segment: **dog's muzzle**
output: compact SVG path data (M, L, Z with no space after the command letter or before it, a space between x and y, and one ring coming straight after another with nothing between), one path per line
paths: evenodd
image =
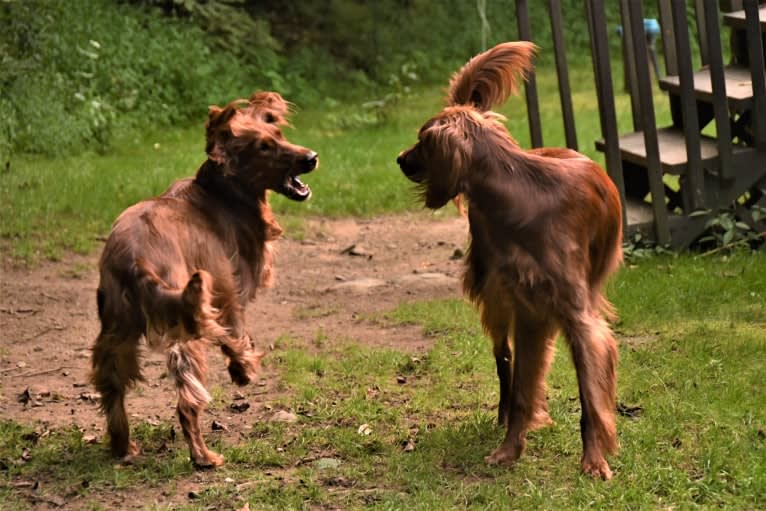
M396 161L404 175L410 179L415 180L418 168L409 161L407 157L409 152L404 151L399 154Z
M296 162L297 172L287 175L283 183L281 193L290 199L296 201L303 201L307 199L311 196L311 191L310 187L302 182L298 176L300 174L304 174L313 171L318 165L318 157L317 153L313 151L309 151L302 160Z

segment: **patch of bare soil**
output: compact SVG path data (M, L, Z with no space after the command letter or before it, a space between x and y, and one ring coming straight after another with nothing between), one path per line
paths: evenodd
M277 244L275 288L262 291L248 310L248 326L251 335L262 349L269 352L280 335L310 341L320 332L326 337L325 347L332 350L332 343L350 339L368 345L379 345L416 353L428 349L431 341L415 326L387 326L368 319L375 313L392 309L402 302L460 296L459 278L462 266L459 256L467 239L467 221L461 218L436 219L424 213L363 220L308 220L305 240L281 239ZM3 261L0 271L0 417L47 429L77 426L83 434L98 441L104 433L104 419L98 413L95 392L88 383L91 345L99 329L95 300L98 281L97 264L99 253L85 257L75 256L34 269L18 269ZM239 389L229 382L221 355L211 348L208 389L220 384L224 390L226 403L249 403L249 408L239 414L229 407L210 410L203 416L208 437L214 421L225 426L224 441L234 443L258 421L270 419L276 411L269 403L278 397L278 376L265 358L261 381ZM131 423L175 422L175 392L171 381L165 377L165 355L145 350L142 370L147 381L129 395L127 405Z

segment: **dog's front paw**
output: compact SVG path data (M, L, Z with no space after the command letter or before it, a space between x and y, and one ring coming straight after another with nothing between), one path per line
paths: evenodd
M611 470L606 460L602 457L598 459L589 459L583 458L581 466L583 473L592 477L604 480L610 480L613 475Z
M198 468L203 469L210 469L217 468L223 465L225 461L223 456L212 451L207 450L199 455L193 457L192 460L193 464Z
M130 465L134 462L135 458L139 456L141 452L138 445L134 440L130 440L127 445L126 452L119 457L120 464Z
M523 450L523 445L515 444L507 444L505 443L496 449L489 455L485 457L485 462L491 465L504 465L511 466L518 460Z

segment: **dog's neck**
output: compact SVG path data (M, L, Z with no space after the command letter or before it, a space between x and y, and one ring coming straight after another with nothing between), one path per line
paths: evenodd
M202 164L197 173L194 182L200 186L208 193L218 198L229 208L250 211L254 213L259 213L262 205L266 200L266 194L265 190L255 193L247 193L243 191L241 185L233 178L226 176L222 165L209 159Z

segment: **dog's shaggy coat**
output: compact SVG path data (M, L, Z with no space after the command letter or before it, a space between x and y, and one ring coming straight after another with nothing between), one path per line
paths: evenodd
M210 397L204 386L207 369L205 348L210 342L219 345L228 360L228 371L234 383L244 386L256 376L262 354L254 350L245 331L244 308L255 296L257 288L272 284L272 243L283 232L273 217L267 201L267 190L275 190L294 200L306 200L311 191L297 176L315 169L318 162L316 152L287 142L278 126L285 124L289 106L278 93L258 92L248 100L237 100L223 108L211 107L206 125L206 159L194 177L177 181L163 194L130 207L118 217L106 242L100 262L100 281L97 293L98 311L102 326L92 354L92 381L101 396L101 407L106 416L113 455L131 458L140 451L130 437L125 405L126 390L141 379L138 341L145 336L148 346L167 352L168 375L174 379L178 390L178 415L193 463L201 467L220 466L224 458L206 448L200 428L200 415Z
M480 308L482 324L493 342L500 387L499 422L508 426L504 442L486 458L488 462L512 464L524 451L527 431L552 423L547 410L545 378L551 364L556 336L561 329L569 342L577 372L582 409L581 432L584 449L581 465L584 472L607 480L612 474L604 455L617 451L615 409L617 348L605 318L614 314L602 292L606 280L621 264L622 223L619 193L601 168L587 157L568 149L522 150L490 108L505 101L516 89L518 76L529 72L535 50L533 43L508 41L472 58L451 80L445 108L421 127L416 145L400 154L397 161L406 177L419 184L426 207L435 209L460 196L467 200L471 239L463 282L464 291Z

